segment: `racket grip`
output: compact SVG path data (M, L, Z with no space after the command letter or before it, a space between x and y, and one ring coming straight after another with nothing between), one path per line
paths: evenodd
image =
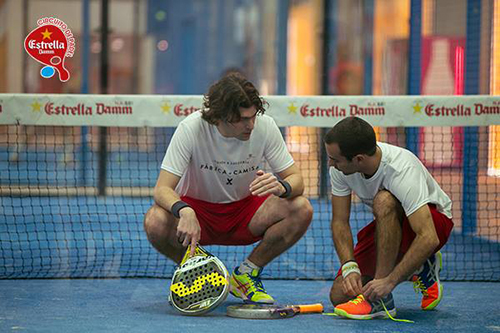
M323 312L323 305L320 303L316 303L318 304L299 305L298 306L300 313L319 313Z

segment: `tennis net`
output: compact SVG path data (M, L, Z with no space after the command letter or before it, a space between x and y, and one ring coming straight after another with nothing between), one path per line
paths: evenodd
M153 202L152 193L165 151L178 122L201 106L202 96L6 95L0 95L0 278L170 277L175 265L157 253L148 242L142 226L144 214ZM331 236L330 226L331 210L326 156L322 144L322 135L341 118L352 115L361 116L375 126L379 140L406 147L417 154L453 201L454 231L444 250L443 280L500 281L500 125L500 99L492 96L399 96L301 97L267 96L270 106L268 112L282 128L287 144L304 176L307 195L314 207L314 220L306 235L293 247L270 264L264 272L269 278L290 279L332 279L339 267ZM218 256L230 269L242 261L254 246L210 246L209 250ZM351 216L351 225L354 233L372 220L371 212L354 197Z

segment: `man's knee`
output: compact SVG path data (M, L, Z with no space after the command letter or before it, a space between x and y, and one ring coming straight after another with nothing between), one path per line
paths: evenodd
M342 290L342 288L341 277L337 277L334 281L331 288L330 293L330 300L333 306L344 303L345 302L347 298L344 294Z
M148 236L148 237L152 237L156 236L161 235L165 236L168 232L169 228L169 221L173 219L169 217L170 213L169 213L159 206L155 204L149 209L145 215L144 220L144 228Z
M398 219L402 219L404 213L401 204L397 198L393 194L386 190L381 190L375 195L373 202L373 212L376 218L378 217L382 217L386 216L390 214L397 214Z
M303 196L299 196L294 198L292 202L292 206L290 212L291 216L296 218L301 224L307 228L312 220L313 214L313 208L311 204L308 199Z
M344 293L342 283L343 283L343 279L341 275L339 275L334 281L334 282L330 291L330 300L334 306L344 303L352 299L353 299L354 296L350 296ZM363 286L367 283L373 279L371 276L364 275L363 274L361 278L362 284Z

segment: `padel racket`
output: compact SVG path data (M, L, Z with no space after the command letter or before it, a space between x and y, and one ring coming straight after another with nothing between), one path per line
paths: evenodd
M223 263L217 258L199 246L196 247L194 256L190 256L190 247L188 246L186 253L178 268L174 272L171 283L169 295L169 302L176 310L185 315L199 315L207 313L214 309L226 299L229 289L229 274Z
M254 304L232 305L227 307L227 315L231 317L247 319L283 319L292 317L299 313L319 313L323 312L323 305L319 303L318 304L298 305L287 305L283 306L271 305Z

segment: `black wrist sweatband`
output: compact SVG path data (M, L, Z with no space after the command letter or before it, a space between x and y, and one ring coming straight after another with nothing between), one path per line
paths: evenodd
M173 204L171 208L171 212L176 218L180 218L180 210L187 207L191 207L189 204L183 201L179 200Z
M285 180L279 180L279 181L285 189L285 191L282 195L278 196L281 198L287 198L291 195L292 189L290 184Z
M340 266L342 266L349 262L356 262L356 260L355 259L351 259L346 261Z

